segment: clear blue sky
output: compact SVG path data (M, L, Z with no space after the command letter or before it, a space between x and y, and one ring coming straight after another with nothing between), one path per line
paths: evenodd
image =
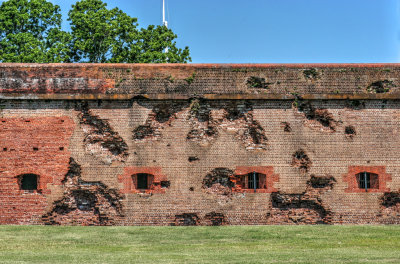
M178 46L182 47L186 45L190 47L193 63L332 63L340 63L351 62L359 63L376 62L400 62L400 0L241 0L167 0L169 15L169 25L178 36ZM162 0L105 0L109 7L118 7L130 15L138 18L139 25L144 27L150 24L160 24ZM50 0L54 3L60 5L63 12L64 25L68 28L67 15L68 11L75 0Z

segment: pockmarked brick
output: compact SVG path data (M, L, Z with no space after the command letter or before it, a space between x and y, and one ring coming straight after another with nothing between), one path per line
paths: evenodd
M87 225L171 225L175 226L272 224L277 225L332 224L400 224L400 64L115 64L0 64L0 224Z

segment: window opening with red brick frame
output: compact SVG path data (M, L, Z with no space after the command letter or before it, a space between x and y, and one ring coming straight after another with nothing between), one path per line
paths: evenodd
M237 167L233 176L231 180L235 183L235 187L234 187L233 191L240 192L269 193L277 191L273 186L274 182L279 181L279 176L273 172L273 167L269 166L254 166L252 167L242 166Z
M132 179L135 184L135 188L138 190L146 190L150 189L152 184L153 184L154 175L149 174L145 173L140 173L132 175Z
M352 193L369 192L373 193L378 192L389 192L390 188L386 184L392 180L391 174L386 173L386 166L349 166L347 173L343 175L343 181L349 185L345 190L346 193Z
M362 172L356 175L357 179L358 187L361 189L365 189L366 193L368 190L369 189L379 189L379 178L377 174L366 172Z
M20 184L20 189L26 191L33 191L38 190L38 184L39 176L34 174L25 174L18 176Z

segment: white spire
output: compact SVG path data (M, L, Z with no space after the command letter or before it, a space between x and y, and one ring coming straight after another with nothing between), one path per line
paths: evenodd
M167 27L168 27L168 22L166 21L165 12L165 0L163 0L163 25Z
M162 9L163 17L163 26L167 27L168 29L168 22L166 21L165 12L165 0L163 0L163 11ZM164 53L168 53L168 48L167 46L164 50Z

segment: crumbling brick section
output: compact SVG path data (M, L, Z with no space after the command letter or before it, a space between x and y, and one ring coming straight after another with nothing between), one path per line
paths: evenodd
M192 141L196 141L200 143L210 143L213 139L217 138L219 134L218 130L223 129L226 131L235 131L235 137L243 143L248 150L261 149L266 149L268 140L264 129L258 121L254 119L252 106L249 102L230 103L222 105L211 105L211 103L197 99L192 101L189 118L192 128L188 134L187 139Z
M170 225L175 226L195 226L199 225L200 219L196 213L182 213L184 214L179 214L175 215L175 219L174 220Z
M63 181L64 194L62 198L54 202L52 210L41 217L44 224L53 225L113 225L121 221L123 216L121 199L122 200L117 190L108 188L104 183L98 181L94 182L81 180L81 166L71 157L69 164L69 170Z
M380 220L382 224L400 224L400 191L397 191L393 192L387 192L383 194L380 200L381 200L381 211L378 215L378 219Z
M305 118L305 125L311 128L324 132L336 132L336 127L338 123L334 118L332 114L326 109L316 108L312 106L310 102L300 100L296 102L297 104L297 111L303 113Z
M232 181L233 171L227 168L215 168L204 177L202 184L202 188L208 193L209 193L226 196L230 196L232 193L232 188L234 188L236 184Z
M279 182L279 175L274 173L274 168L271 166L239 166L235 169L233 177L231 175L231 181L235 184L232 192L241 192L254 193L254 189L248 189L244 188L245 184L243 182L243 176L255 172L260 174L265 175L265 182L260 182L261 188L256 189L256 193L268 193L277 192L277 190L274 186L274 182Z
M292 156L292 161L291 165L294 167L297 167L303 173L309 172L308 171L310 167L311 167L312 163L310 159L304 150L300 149L299 148Z
M280 192L275 192L271 194L271 210L267 217L269 224L332 224L332 214L331 210L327 209L322 200L321 195L328 190L332 189L336 180L331 176L315 176L313 175L307 183L306 191L302 193L288 194Z
M68 170L68 162L70 154L69 146L71 136L73 132L75 125L72 119L67 116L50 116L48 117L0 118L0 148L2 151L0 157L0 224L37 224L47 205L48 199L55 187L61 185L61 181ZM37 190L21 190L21 175L32 174L37 175Z
M213 226L218 226L225 225L227 224L226 219L224 214L216 212L213 211L213 212L208 213L205 215L205 219L206 225Z
M172 125L173 120L177 118L177 113L181 111L187 104L183 102L164 102L166 103L157 104L154 106L151 112L148 116L144 124L137 127L132 131L133 135L133 139L137 142L148 140L156 140L161 138L162 132L163 129Z
M124 140L118 133L114 131L107 120L104 120L93 114L88 108L88 104L83 104L81 108L81 112L79 115L81 126L85 133L84 143L87 151L93 155L101 157L104 162L108 164L112 163L113 160L124 161L128 158L128 147Z
M120 190L121 194L144 193L152 194L157 193L165 193L166 189L170 187L170 181L168 181L166 175L162 174L162 170L161 167L125 167L123 174L118 176L118 181L124 186ZM139 174L147 174L151 176L151 183L149 183L149 188L145 190L140 190L136 188L137 184L137 178L134 176Z
M359 188L357 180L357 175L360 173L365 172L374 174L378 175L378 182L379 188L374 188L368 189L368 192L390 192L390 188L386 187L386 183L392 180L392 176L386 173L386 166L348 166L348 173L343 175L343 182L347 182L348 186L345 190L346 193L362 193L367 191L363 188Z

